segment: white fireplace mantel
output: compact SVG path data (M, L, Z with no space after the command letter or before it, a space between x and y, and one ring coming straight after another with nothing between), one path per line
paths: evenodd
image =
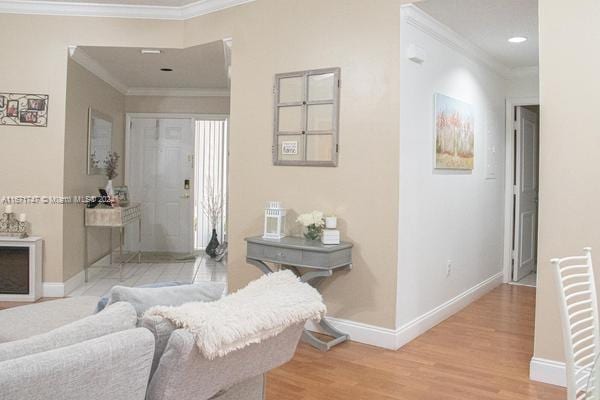
M34 236L23 238L4 236L0 236L0 248L5 247L25 247L29 249L29 294L4 294L0 292L0 301L14 301L33 302L39 299L42 295L42 259L43 241L41 237Z

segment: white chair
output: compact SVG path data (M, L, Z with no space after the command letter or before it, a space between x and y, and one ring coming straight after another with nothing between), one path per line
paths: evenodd
M596 393L596 389L588 392L588 382L599 351L599 327L597 298L592 263L591 248L585 248L583 256L568 257L560 259L551 259L561 300L561 314L567 374L567 400L591 400L592 393Z

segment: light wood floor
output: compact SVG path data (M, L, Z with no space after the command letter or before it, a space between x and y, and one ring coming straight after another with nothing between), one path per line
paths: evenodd
M442 399L455 400L522 400L526 399L563 400L567 397L563 388L533 382L528 380L529 364L533 351L535 288L521 286L503 285L397 351L390 351L356 343L343 343L327 353L322 353L304 344L300 344L297 354L291 362L268 374L267 400L370 400L383 399L438 400Z

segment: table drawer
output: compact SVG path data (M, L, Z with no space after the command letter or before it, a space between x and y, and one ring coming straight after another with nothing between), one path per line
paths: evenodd
M302 264L302 250L289 249L285 249L276 247L263 246L263 256L264 258L273 262L284 264L288 263L294 265L298 264Z

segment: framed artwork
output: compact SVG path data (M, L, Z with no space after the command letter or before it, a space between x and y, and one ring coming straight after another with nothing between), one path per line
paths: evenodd
M25 126L47 127L48 121L48 105L49 95L39 94L0 93L0 125Z
M473 170L474 166L474 115L473 106L451 97L440 94L435 94L435 169Z

